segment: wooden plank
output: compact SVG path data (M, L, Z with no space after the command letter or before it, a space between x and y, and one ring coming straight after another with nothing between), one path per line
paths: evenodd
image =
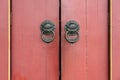
M87 0L87 71L88 79L93 80L108 80L108 73L109 75L108 70L108 53L109 55L108 50L108 0Z
M108 10L108 4L107 0L84 0L86 1L80 0L62 0L62 40L62 80L88 80L86 79L93 80L108 80L108 26L107 22ZM65 25L67 21L71 20L71 19L76 21L78 22L80 26L80 30L79 35L80 33L80 39L77 43L73 44L67 43L64 37L64 25Z
M12 80L49 80L58 80L59 76L59 65L58 60L59 60L58 56L59 44L59 35L58 37L59 30L58 32L59 26L59 5L57 0L12 0ZM41 39L40 34L40 23L47 19L50 20L56 25L55 34L55 40L52 42L48 44L43 42Z
M6 0L0 0L0 80L8 80L8 7L7 4L8 6L8 1Z
M119 37L120 31L120 14L119 16L120 12L120 8L119 10L120 4L119 6L120 0L112 0L112 34L113 34L112 38L112 42L113 44L112 45L113 49L112 54L113 52L112 56L113 60L112 58L112 67L113 65L112 70L112 80L119 80L120 78L120 68L119 70L120 66L120 35Z
M62 3L61 4L62 12L61 10L62 14L62 80L86 80L86 1L84 0L61 0ZM68 43L65 39L64 36L65 35L64 26L69 20L74 20L78 22L80 26L80 29L79 33L80 37L79 41L73 44Z

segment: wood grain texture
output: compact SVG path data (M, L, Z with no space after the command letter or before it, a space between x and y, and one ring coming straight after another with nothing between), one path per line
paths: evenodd
M59 52L59 35L58 37L59 30L58 32L59 26L58 27L59 23L59 11L58 6L59 8L58 1L56 0L12 0L12 40L12 80L58 80L59 76L59 62L58 64L59 56L58 58ZM40 34L40 25L45 19L51 20L56 25L55 34L55 39L53 42L49 44L45 43L41 40Z
M0 80L7 80L8 76L8 7L7 2L8 4L7 0L0 0Z
M85 0L62 0L62 6L61 4L62 12L62 80L86 80L86 47L85 49L86 45L86 5ZM80 30L79 32L80 36L80 40L77 43L71 44L66 41L64 37L65 32L64 29L64 25L70 20L74 20L78 22L80 26Z
M112 0L112 33L113 31L112 35L113 33L112 41L113 45L112 43L113 47L112 45L113 49L112 56L112 71L113 69L112 73L113 77L112 75L112 80L119 80L120 78L120 34L119 36L120 32L120 8L119 10L120 4L119 5L120 1L120 0Z
M109 75L108 70L108 53L109 55L108 50L108 0L87 0L87 37L88 35L87 42L87 52L88 56L87 58L88 68L87 72L88 70L88 79L93 80L108 80L108 73Z
M108 28L107 19L108 14L107 9L108 4L107 0L62 0L62 80L108 80ZM74 20L78 22L80 26L80 30L79 35L80 33L80 38L78 42L74 44L71 44L66 41L64 37L64 32L65 34L64 28L64 26L68 20Z

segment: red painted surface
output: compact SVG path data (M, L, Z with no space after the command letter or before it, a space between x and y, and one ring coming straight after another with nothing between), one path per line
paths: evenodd
M8 11L7 13L8 9L7 2L8 4L7 0L0 0L0 80L7 80L7 73L8 75L7 68L8 70L7 66L8 68L8 61L7 63L8 59Z
M107 8L108 4L107 0L62 0L62 80L108 80L108 41L108 32L107 15ZM67 21L71 20L71 19L76 21L78 22L80 26L80 30L79 35L80 33L80 38L78 42L74 44L71 44L66 41L64 37L64 33L65 33L64 29L64 25L65 25Z
M59 21L59 11L58 6L59 8L58 1L56 0L12 0L12 22L12 80L58 80L59 76L59 67L58 63L59 57L58 59L59 44L58 39L59 41L59 35L58 37L59 30L58 32L59 26L58 27ZM55 23L56 27L55 32L55 40L51 43L50 44L44 43L41 39L40 34L40 23L47 19L50 20Z
M107 22L108 18L108 0L88 0L87 7L87 24L88 28L87 29L87 37L88 35L87 42L87 55L88 53L87 57L88 69L87 67L88 71L88 79L95 80L108 80L108 73L109 75L108 70L108 53L109 55L108 50L108 20ZM94 6L93 4L94 2Z
M120 4L120 0L113 0L112 4L113 4L112 8L113 6L112 13L112 17L113 15L112 20L113 21L112 24L113 30L112 28L113 32L113 39L112 37L113 41L113 65L112 63L113 67L113 80L120 80L120 8L119 10L120 5L119 2Z

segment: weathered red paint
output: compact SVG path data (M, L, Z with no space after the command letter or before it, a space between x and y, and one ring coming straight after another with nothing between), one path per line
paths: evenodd
M108 0L62 0L62 40L62 80L108 80L108 40L108 28L107 19L108 11L107 13ZM68 43L65 39L64 36L65 31L64 30L64 26L68 20L74 20L78 22L80 26L80 30L79 35L80 33L80 38L78 42L73 44Z
M85 0L62 0L62 5L61 3L62 11L62 80L86 80L86 59L85 55L86 49L85 50L86 42L85 38L86 32L85 34L86 30L85 32L86 21L85 4ZM64 37L65 32L64 29L64 25L65 25L67 21L69 21L70 20L74 20L78 22L80 26L80 30L79 32L80 36L80 40L77 43L71 44L66 41Z
M58 32L59 26L59 7L58 0L12 0L12 80L58 80L59 76L59 67L58 63L59 57L58 59L59 44L58 39L59 41L59 35L58 37L59 30ZM55 32L55 40L52 42L48 44L43 42L41 39L40 34L40 23L47 19L50 20L55 23L56 27Z
M0 0L0 80L7 80L8 76L7 78L8 74L8 71L7 73L8 67L8 7L7 2L8 4L7 0Z
M87 37L88 35L87 42L87 55L88 53L87 57L87 61L88 65L87 69L88 74L86 75L88 75L88 79L95 80L108 80L109 75L108 70L109 66L108 65L108 56L109 58L108 53L109 55L108 50L108 13L109 15L108 10L108 0L88 0L87 5L87 27L88 25L87 32ZM93 4L94 2L94 6Z
M120 0L112 0L112 30L113 34L112 32L113 36L112 38L113 42L112 41L113 47L112 45L113 49L112 56L113 57L112 66L113 66L112 71L113 72L112 75L113 79L111 80L120 80L120 8L119 10L120 4Z

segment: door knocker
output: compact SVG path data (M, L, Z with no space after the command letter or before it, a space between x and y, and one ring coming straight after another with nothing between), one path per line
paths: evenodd
M45 22L44 20L40 26L41 34L41 38L44 42L49 43L53 41L55 36L55 31L54 33L55 27L54 23L49 20L45 20Z
M65 30L65 40L66 38L67 42L72 43L74 43L78 41L79 37L79 30L80 26L79 25L76 21L72 20L71 20L67 22L64 28Z

